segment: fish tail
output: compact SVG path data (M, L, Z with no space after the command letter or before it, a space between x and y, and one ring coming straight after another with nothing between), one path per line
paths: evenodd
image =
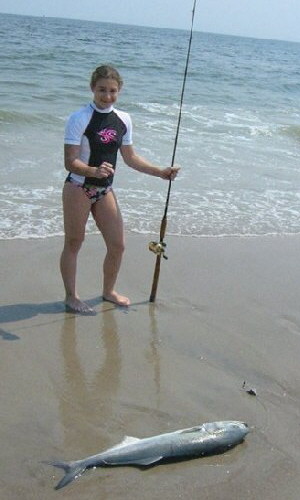
M55 487L56 490L61 489L79 476L83 474L86 469L86 466L80 461L72 462L55 461L51 462L47 462L48 464L53 466L64 470L65 471L65 475L64 476L58 483Z

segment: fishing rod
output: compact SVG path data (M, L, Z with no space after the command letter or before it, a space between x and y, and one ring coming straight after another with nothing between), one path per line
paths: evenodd
M149 250L156 254L156 261L151 291L149 301L153 302L155 301L159 278L160 272L161 257L167 259L165 252L166 244L164 241L167 224L167 215L169 204L172 182L170 177L168 188L164 212L161 222L160 229L160 237L159 242L153 241L149 243ZM183 80L177 126L174 144L171 165L171 169L174 165L179 133L181 120L185 86L187 77L190 55L193 33L194 18L197 0L194 0L189 41L186 62Z

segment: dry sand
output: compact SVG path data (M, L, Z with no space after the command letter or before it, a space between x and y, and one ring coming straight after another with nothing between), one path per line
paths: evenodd
M167 238L169 261L163 261L156 303L148 303L155 258L147 249L149 239L139 235L127 235L127 249L118 283L118 290L129 295L133 304L127 311L100 301L101 262L104 254L103 244L98 236L87 237L80 257L78 282L82 298L95 305L97 316L85 317L65 313L62 302L63 292L57 265L63 239L1 241L1 290L0 373L1 397L0 498L4 500L50 500L58 498L77 500L153 499L268 500L298 500L300 488L300 373L299 369L300 349L300 240L299 236L240 238ZM41 462L56 459L76 459L99 452L121 441L124 435L144 437L212 421L225 419L244 420L253 428L244 443L222 455L156 466L144 471L131 467L97 469L89 472L59 492L52 489L63 473ZM242 387L244 380L249 388L255 388L257 396L250 396Z

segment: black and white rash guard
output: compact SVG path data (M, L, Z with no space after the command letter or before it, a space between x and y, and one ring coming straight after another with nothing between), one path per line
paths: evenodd
M121 145L132 145L132 122L129 114L111 107L103 110L96 107L95 103L90 104L72 113L68 120L66 125L64 143L70 145L80 145L80 160L90 166L98 167L104 162L109 162L115 170L118 151ZM112 185L113 180L113 175L102 179L91 177L85 177L73 173L69 173L68 178L73 180L82 185L86 184L107 187Z

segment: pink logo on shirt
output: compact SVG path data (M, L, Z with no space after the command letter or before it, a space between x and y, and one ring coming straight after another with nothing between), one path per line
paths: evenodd
M97 133L100 136L101 142L107 144L111 142L116 142L117 140L117 134L116 130L107 128L104 129Z

